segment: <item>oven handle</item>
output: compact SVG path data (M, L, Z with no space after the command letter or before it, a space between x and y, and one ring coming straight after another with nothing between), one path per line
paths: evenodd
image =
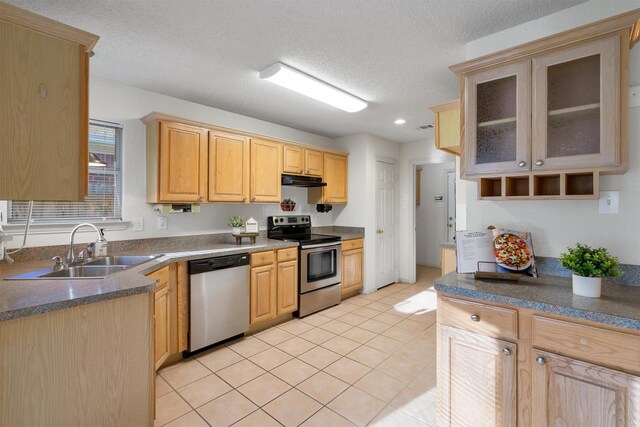
M318 244L305 246L301 246L301 250L302 250L325 247L334 246L340 247L341 246L341 242L340 241L336 242L324 243Z

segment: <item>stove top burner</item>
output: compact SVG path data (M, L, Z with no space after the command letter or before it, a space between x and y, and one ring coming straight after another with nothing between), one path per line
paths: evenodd
M268 237L272 239L297 242L303 246L342 241L339 236L316 234L311 233L311 223L309 215L295 215L289 216L268 217Z
M282 237L272 237L272 238L285 241L290 241L299 242L300 244L305 246L317 244L335 242L340 242L341 238L338 236L329 235L313 234L306 234L304 235L293 235Z

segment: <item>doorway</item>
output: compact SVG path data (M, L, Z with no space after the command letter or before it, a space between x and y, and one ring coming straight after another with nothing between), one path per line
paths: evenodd
M376 229L376 288L378 289L397 281L398 276L396 254L395 229L395 193L396 165L388 162L378 160L376 163L376 191L375 195L376 203L375 219Z
M416 165L416 192L415 220L416 230L416 263L419 270L422 266L440 268L441 262L440 245L452 241L455 230L455 165L452 161L445 163L435 163Z

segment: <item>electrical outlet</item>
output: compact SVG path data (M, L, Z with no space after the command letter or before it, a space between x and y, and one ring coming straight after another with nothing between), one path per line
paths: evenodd
M601 191L599 201L599 214L619 214L619 191Z
M135 232L139 232L144 231L144 218L134 218L133 221L133 229Z
M168 218L164 216L158 216L157 219L157 226L159 230L166 230L168 227Z

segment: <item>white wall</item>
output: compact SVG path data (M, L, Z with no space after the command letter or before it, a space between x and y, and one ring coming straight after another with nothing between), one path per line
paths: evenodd
M640 241L640 229L637 225L640 208L640 108L631 108L629 117L630 133L629 143L630 151L629 169L627 174L601 177L601 190L620 190L620 215L599 215L597 200L562 201L477 201L477 184L462 180L458 184L459 196L458 213L466 209L466 229L481 229L490 224L497 226L532 231L536 255L556 257L569 246L577 242L606 247L623 263L640 264L640 254L636 242ZM537 20L475 41L467 45L468 58L499 50L597 20L638 7L638 1L622 1L594 0ZM630 84L640 84L640 48L636 47L631 51ZM459 223L461 229L465 226Z
M429 131L429 137L415 142L405 143L400 146L399 181L399 239L398 254L400 279L411 283L415 282L416 268L415 248L416 244L415 211L414 199L415 189L414 183L415 179L415 165L450 162L454 160L454 156L443 151L436 149L434 143L433 131Z
M440 244L447 241L447 171L455 169L455 162L440 163L421 165L421 204L416 207L416 264L439 268L441 263ZM434 200L435 195L444 195L444 200L440 202Z
M334 144L331 139L290 128L140 89L93 77L90 83L90 118L120 123L124 126L123 137L123 193L123 221L130 221L134 218L144 218L145 228L143 232L133 232L132 226L107 226L106 238L112 240L118 240L224 232L228 231L227 222L231 215L242 215L246 218L252 216L258 220L261 228L266 227L266 216L282 214L279 205L245 205L229 204L201 205L201 212L192 214L168 214L168 230L157 230L157 216L150 205L145 202L146 195L145 182L145 126L139 119L153 111L236 129L240 129L274 137L333 149ZM312 224L317 225L329 225L333 223L333 213L320 214L315 212L315 205L306 205L306 189L284 187L282 196L294 199L298 204L295 213L303 214L312 213ZM68 243L69 227L59 227L56 231L40 229L33 227L26 246L39 246ZM22 231L9 226L14 239L8 243L11 248L20 246ZM85 237L79 237L79 241L90 241L94 236L83 233Z
M375 175L376 161L380 158L390 159L396 162L397 173L399 169L398 161L400 148L399 144L368 134L360 134L336 139L336 148L350 153L349 158L349 203L345 206L334 206L334 225L365 227L365 257L364 292L368 293L376 290L376 256L375 189L376 179ZM398 242L399 235L396 229L396 242ZM396 250L396 263L400 252ZM396 194L400 193L396 185Z

